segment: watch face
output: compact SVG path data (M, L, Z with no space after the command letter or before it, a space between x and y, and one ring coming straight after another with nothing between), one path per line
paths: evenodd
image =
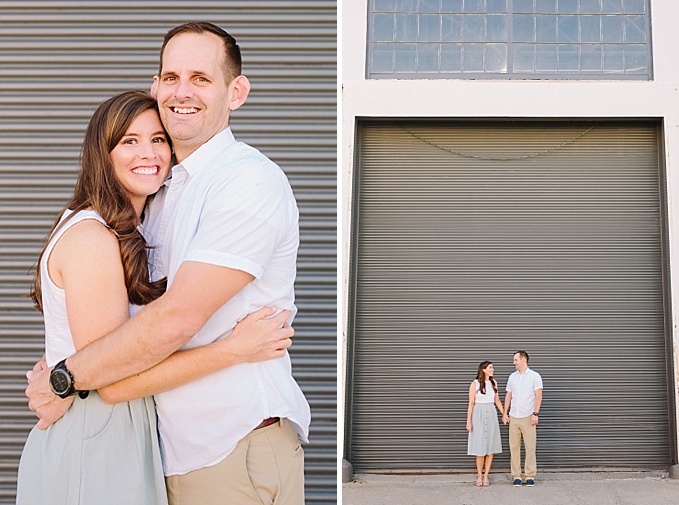
M63 394L69 389L70 385L70 381L68 376L64 371L60 370L54 370L50 377L50 381L53 391L58 394Z

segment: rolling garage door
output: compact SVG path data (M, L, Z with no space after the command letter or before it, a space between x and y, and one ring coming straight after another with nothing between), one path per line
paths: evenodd
M538 434L538 462L541 469L624 468L660 468L669 466L672 429L669 421L666 319L663 248L663 182L659 174L660 126L652 123L602 122L505 122L366 122L359 125L353 242L350 344L351 379L347 454L356 471L474 471L473 458L466 455L467 433L465 429L468 389L481 360L493 360L502 398L514 351L524 349L531 355L530 365L544 377L544 397ZM509 469L508 429L502 426L503 454L496 458L497 469Z
M13 503L18 458L26 436L34 421L23 398L24 372L43 352L42 319L23 296L31 280L27 273L37 259L41 244L57 211L65 204L75 182L79 150L86 123L97 105L110 95L131 88L149 89L156 68L163 35L172 27L188 21L205 20L220 25L236 37L243 50L244 72L251 80L253 89L246 105L233 115L234 135L263 151L281 166L288 175L301 210L301 242L296 290L299 310L292 356L294 373L312 406L311 444L306 449L306 500L312 504L336 503L336 3L332 1L157 1L0 1L0 479L0 504Z

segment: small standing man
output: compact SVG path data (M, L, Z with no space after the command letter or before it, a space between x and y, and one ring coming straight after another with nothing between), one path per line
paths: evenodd
M535 476L537 472L536 452L537 428L542 400L543 385L541 375L528 367L529 357L527 351L517 351L513 357L513 362L517 370L510 375L507 383L503 424L509 424L509 440L511 456L511 469L514 486L522 486L521 459L521 441L523 437L525 452L525 485L531 487L535 485Z

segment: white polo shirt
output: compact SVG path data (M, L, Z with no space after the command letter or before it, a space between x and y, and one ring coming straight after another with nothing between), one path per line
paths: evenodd
M265 305L296 311L293 286L296 273L296 257L299 241L297 206L286 176L279 167L254 148L235 140L229 128L215 136L173 169L171 177L151 204L144 225L144 235L159 248L151 253L150 263L154 280L167 274L169 286L183 261L197 261L249 272L256 278L215 313L185 347L190 349L226 337L241 318ZM287 353L284 358L258 363L245 363L233 366L194 382L155 396L165 475L174 475L217 464L232 452L238 442L264 419L271 417L288 418L295 426L301 439L307 442L310 411L308 403L292 376L290 359Z
M543 388L541 376L536 372L529 368L522 373L516 371L510 375L507 382L506 391L512 393L509 415L516 418L521 418L530 416L534 412L536 400L535 390Z

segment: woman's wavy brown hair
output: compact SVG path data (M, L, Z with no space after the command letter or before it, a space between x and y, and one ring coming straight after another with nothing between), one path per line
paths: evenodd
M156 100L144 91L128 91L110 98L101 104L94 113L87 128L81 153L81 167L72 198L56 218L39 258L34 280L30 295L36 308L42 312L40 264L51 235L59 225L60 220L67 208L74 211L64 223L79 210L92 209L98 212L118 238L129 302L139 305L147 304L162 295L166 288L166 278L154 282L150 281L147 251L150 247L138 229L139 219L125 189L116 178L110 154L125 134L133 121L142 113L148 110L158 111Z

